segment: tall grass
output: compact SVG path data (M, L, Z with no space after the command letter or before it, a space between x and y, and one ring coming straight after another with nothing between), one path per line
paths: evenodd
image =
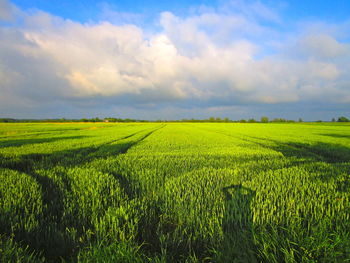
M286 124L137 124L26 124L0 125L0 258L1 262L244 262L350 262L350 126Z

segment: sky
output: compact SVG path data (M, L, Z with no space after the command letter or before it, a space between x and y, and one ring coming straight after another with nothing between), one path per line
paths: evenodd
M346 0L329 1L267 0L223 0L135 1L49 0L0 0L0 117L21 118L63 118L115 117L143 119L169 119L223 117L235 119L262 117L313 120L328 120L342 116L350 117L350 2Z

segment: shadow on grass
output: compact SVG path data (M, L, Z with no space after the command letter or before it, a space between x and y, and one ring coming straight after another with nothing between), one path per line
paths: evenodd
M341 134L337 134L328 133L324 134L319 134L319 135L331 137L335 138L346 139L350 139L350 135Z
M276 145L271 147L273 149L282 153L284 156L289 157L306 158L312 161L320 161L328 163L339 163L350 162L350 148L342 145L337 144L325 143L321 142L313 143L307 144L309 143L303 143L291 142L283 143L274 141Z
M222 189L225 196L225 211L222 223L222 227L224 236L223 245L218 260L220 262L257 262L255 247L253 240L253 215L250 206L251 202L255 196L255 191L241 185L231 185Z
M318 142L310 143L288 142L282 142L275 140L271 140L255 137L251 137L251 138L269 142L266 144L249 139L249 141L257 144L263 147L271 149L280 152L291 160L291 166L306 165L312 165L310 166L314 171L315 167L312 163L318 163L317 169L320 176L318 178L324 181L328 181L331 179L336 179L337 191L346 192L350 190L350 178L348 174L350 173L350 148L343 145L330 143ZM325 166L319 165L319 163L325 163Z
M47 170L57 165L61 165L66 167L69 166L75 167L76 166L83 165L99 158L106 158L126 153L130 148L150 136L155 130L147 133L143 136L136 140L124 142L123 141L142 132L140 131L118 139L114 140L95 146L91 146L52 152L48 154L25 154L14 157L8 157L0 154L0 168L7 168L26 173L30 173L33 169L43 169ZM52 141L54 141L54 137Z
M14 233L10 229L3 234L11 235L15 234L15 240L28 245L34 251L42 251L45 258L56 262L61 258L68 260L73 256L77 248L80 244L74 244L73 240L66 231L66 227L77 227L82 231L93 228L90 226L80 226L63 224L61 220L64 215L64 200L66 192L70 192L70 182L67 177L67 182L64 183L64 189L52 178L42 175L37 172L39 169L48 170L58 165L74 167L88 163L99 158L105 158L125 153L132 147L136 145L145 139L161 127L149 132L137 139L125 142L122 141L145 131L140 131L130 135L109 142L98 146L85 147L73 150L56 151L50 154L28 154L12 158L0 155L0 168L5 168L15 170L26 174L34 178L41 187L42 191L43 211L38 228L28 233L25 229L19 229ZM115 177L130 198L133 198L132 188L129 181L125 178L115 175ZM65 177L63 173L60 177L63 181Z
M20 146L33 144L46 143L54 142L62 140L75 139L81 139L89 136L65 136L67 137L63 137L43 138L38 138L24 139L20 139L4 140L0 141L0 148L11 147L20 147Z
M338 144L319 142L302 143L298 142L283 142L276 140L257 137L249 136L253 139L244 139L244 140L258 145L264 148L271 149L275 151L280 152L286 157L293 157L299 159L303 159L306 161L316 161L323 162L331 164L338 164L350 162L350 148L346 146Z

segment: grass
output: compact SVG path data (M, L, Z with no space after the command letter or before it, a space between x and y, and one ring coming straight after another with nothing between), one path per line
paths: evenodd
M198 124L184 123L170 124L152 123L134 124L84 123L74 124L0 124L0 262L350 262L350 126L326 124Z

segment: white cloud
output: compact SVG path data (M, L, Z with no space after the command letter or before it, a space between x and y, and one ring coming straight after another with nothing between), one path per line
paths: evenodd
M303 35L292 44L280 40L279 46L289 47L287 52L266 56L263 43L278 40L273 38L281 33L258 22L262 19L280 23L279 14L257 1L245 6L242 1L233 1L230 6L236 11L232 13L212 10L184 18L178 17L167 11L160 15L161 31L146 36L142 28L131 24L117 25L106 22L87 24L62 19L43 12L32 14L23 14L24 25L0 28L0 91L3 95L0 99L2 105L10 100L14 102L22 101L26 106L37 103L38 107L53 100L75 103L90 103L93 98L104 103L117 103L133 105L149 105L175 103L188 107L192 104L211 107L231 106L251 103L272 104L289 102L325 100L349 103L349 86L343 83L350 83L350 77L345 68L350 68L350 48L348 44L339 42L330 32ZM261 41L252 40L252 35L261 35ZM4 7L0 7L1 18L3 13ZM248 16L248 10L254 10Z
M349 53L350 45L338 42L335 38L329 35L323 34L310 34L301 39L298 44L298 47L303 54L307 56L324 59L341 57Z

